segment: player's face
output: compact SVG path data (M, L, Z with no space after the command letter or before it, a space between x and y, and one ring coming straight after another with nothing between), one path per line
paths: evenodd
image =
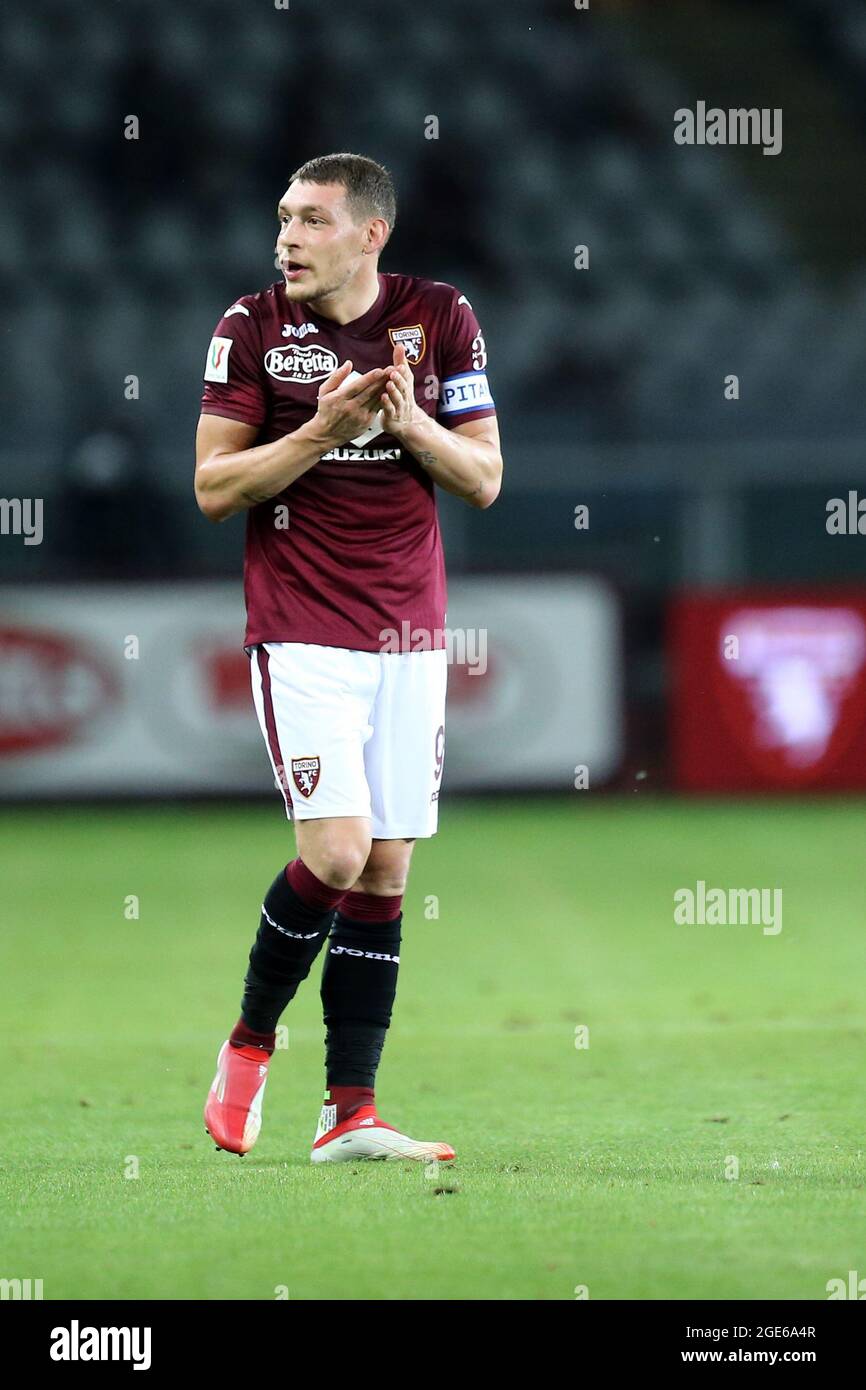
M315 300L334 293L351 281L363 262L363 249L366 243L366 224L355 224L346 205L345 188L339 184L322 185L295 181L285 193L278 207L279 231L276 244L277 257L284 276L287 297L296 302Z

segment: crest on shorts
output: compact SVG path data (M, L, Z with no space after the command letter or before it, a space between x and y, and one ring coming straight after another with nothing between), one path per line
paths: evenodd
M309 798L315 790L319 781L321 768L319 756L292 759L291 764L292 775L296 788L303 797Z
M426 350L426 340L424 328L420 323L415 325L388 329L389 337L394 347L401 342L405 348L407 361L411 364L417 364L422 358Z

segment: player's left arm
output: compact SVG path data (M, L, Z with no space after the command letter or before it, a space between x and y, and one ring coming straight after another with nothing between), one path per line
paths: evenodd
M394 361L382 400L384 427L413 455L439 486L477 508L484 509L492 505L500 491L503 467L497 419L494 415L446 428L422 411L415 400L413 376L402 343L394 348Z

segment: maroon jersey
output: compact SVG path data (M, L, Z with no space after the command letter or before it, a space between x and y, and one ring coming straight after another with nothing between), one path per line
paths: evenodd
M280 494L248 510L244 579L247 610L246 646L267 641L293 641L377 652L397 634L423 629L427 645L443 647L446 603L445 570L432 478L396 439L383 431L380 415L363 435L331 451ZM290 302L281 281L230 306L218 324L208 352L202 410L259 427L258 443L268 443L292 432L315 415L320 384L348 357L357 375L392 363L395 343L404 343L419 407L447 427L496 413L485 374L486 349L476 316L464 295L448 284L397 274L379 273L379 297L361 317L342 326L321 316L308 304Z

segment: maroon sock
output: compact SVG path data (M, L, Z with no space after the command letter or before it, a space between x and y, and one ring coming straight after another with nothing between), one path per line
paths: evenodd
M233 1030L229 1039L230 1044L235 1047L252 1046L261 1048L270 1055L275 1051L276 1032L268 1033L256 1032L248 1027L240 1017Z
M286 866L285 877L292 889L306 906L324 913L334 908L345 895L346 890L327 885L314 874L300 858L296 858Z
M336 1123L339 1124L348 1119L362 1106L375 1104L374 1091L370 1088L359 1086L330 1086L328 1103L337 1106Z
M381 896L350 890L345 894L339 907L341 916L352 921L377 923L396 920L400 916L402 904L402 895L390 896Z

